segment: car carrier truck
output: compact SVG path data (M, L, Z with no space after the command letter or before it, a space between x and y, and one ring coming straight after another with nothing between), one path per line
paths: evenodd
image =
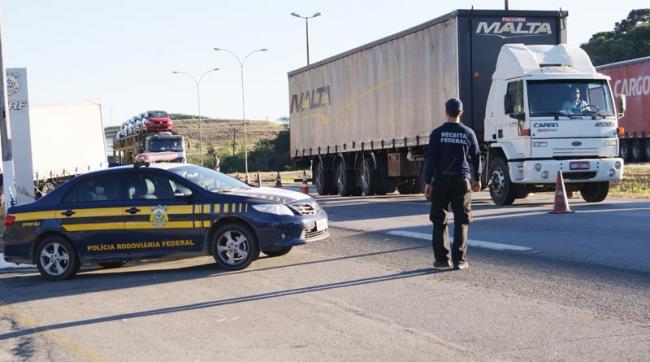
M623 131L620 141L620 156L627 161L635 162L650 161L650 57L645 57L599 66L595 69L611 77L610 83L615 96L622 94L626 96L627 105L624 116L621 120L620 125Z
M482 183L489 186L492 199L498 205L510 204L532 191L553 190L557 171L562 172L569 190L579 190L586 201L602 201L607 195L610 182L621 181L623 174L623 162L618 157L618 119L607 77L596 72L587 55L580 48L566 45L566 11L543 11L458 10L444 16L289 73L291 155L296 164L311 165L313 179L319 194L359 195L386 194L398 189L400 193L421 193L421 176L430 132L445 121L444 102L449 98L458 96L465 104L462 122L475 131L479 140L483 162ZM580 91L580 109L565 105Z
M116 134L112 144L113 150L113 161L120 164L134 164L138 155L148 156L153 156L157 154L165 153L165 156L175 155L170 162L177 162L182 163L186 162L186 156L183 136L172 134L172 125L171 121L167 121L164 128L150 126L149 122L143 123L132 122L133 119L123 124ZM167 113L160 111L149 111L148 114L155 113ZM165 131L158 131L163 128ZM166 157L167 161L171 158Z

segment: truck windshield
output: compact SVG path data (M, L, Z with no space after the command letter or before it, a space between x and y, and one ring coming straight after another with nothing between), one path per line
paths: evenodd
M183 144L181 138L174 138L172 139L155 139L149 140L149 152L183 152Z
M243 188L248 189L250 186L232 177L210 169L194 165L186 165L188 166L183 166L171 168L170 171L211 192L219 192L230 191L234 189L239 189Z
M571 116L591 116L595 115L606 116L610 116L614 114L608 83L604 80L547 80L543 81L527 81L529 110L531 117L540 116L554 116L558 115Z

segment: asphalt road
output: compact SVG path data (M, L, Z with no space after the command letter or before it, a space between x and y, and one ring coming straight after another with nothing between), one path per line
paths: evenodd
M74 279L59 283L43 282L33 270L5 270L0 273L0 360L254 360L474 360L497 359L588 360L646 360L650 352L650 273L648 266L650 203L613 201L597 205L573 204L575 215L547 215L548 199L535 197L509 208L493 208L480 193L474 205L476 219L470 230L470 269L465 271L435 271L430 268L432 259L426 203L416 196L358 199L320 198L332 221L332 239L297 248L282 258L261 258L245 271L225 273L216 268L209 257L175 261L137 264L114 270L87 269Z

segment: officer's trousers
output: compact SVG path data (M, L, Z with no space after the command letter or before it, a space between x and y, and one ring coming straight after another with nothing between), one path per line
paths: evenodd
M471 221L471 186L468 178L460 176L442 176L434 182L432 186L430 219L433 224L432 242L435 259L436 261L445 262L450 260L455 264L466 260L468 228ZM454 242L451 251L450 250L448 231L447 229L449 205L450 203L454 214Z

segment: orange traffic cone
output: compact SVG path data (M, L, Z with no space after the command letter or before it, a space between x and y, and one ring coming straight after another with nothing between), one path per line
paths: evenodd
M280 174L278 170L276 177L275 186L276 187L281 188L282 186L282 184Z
M256 182L258 187L261 187L262 185L262 183L260 173L258 170L256 175L257 177L257 178Z
M563 177L561 171L557 171L556 186L554 203L553 210L549 213L555 214L570 213L574 212L570 209Z
M303 170L303 175L301 187L301 192L306 193L304 194L309 194L309 187L307 183L307 179L306 172L307 171Z

